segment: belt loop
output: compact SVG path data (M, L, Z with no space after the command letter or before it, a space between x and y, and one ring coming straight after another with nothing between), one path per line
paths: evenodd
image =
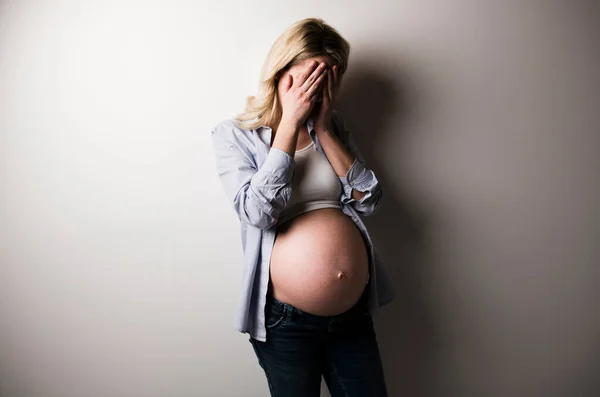
M284 306L285 320L286 324L288 322L291 322L293 318L293 307L289 304L286 303Z

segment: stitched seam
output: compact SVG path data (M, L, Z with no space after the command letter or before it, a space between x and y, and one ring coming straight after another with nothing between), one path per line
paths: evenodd
M337 379L338 383L343 391L344 392L344 396L348 397L349 395L344 383L342 382L334 362L332 359L331 365Z
M287 322L288 321L287 316L287 308L285 305L283 308L283 312L276 322L274 324L270 325L266 325L265 328L269 330L279 326L283 321Z
M285 313L283 313L275 323L271 325L266 325L266 329L272 329L278 326L284 321L286 317Z
M265 373L267 379L267 383L269 387L270 393L271 395L275 395L275 387L273 383L272 384L271 376L268 370L267 371L268 366L263 359L259 348L255 345L254 348L259 360L262 364L263 365L261 365Z
M286 324L291 322L292 318L292 312L291 308L287 303L284 307L284 312L285 322Z

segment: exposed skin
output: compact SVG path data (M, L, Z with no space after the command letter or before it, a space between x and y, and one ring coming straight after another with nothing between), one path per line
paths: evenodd
M272 294L278 299L311 313L323 315L337 314L351 307L363 291L368 273L366 248L356 226L337 208L321 208L301 214L279 227L273 249L270 272ZM280 74L278 82L278 92L283 115L278 127L274 130L272 146L295 156L295 151L305 147L312 142L306 124L306 120L309 115L313 118L313 127L329 162L338 176L345 176L355 159L333 132L332 115L341 80L338 74L338 67L332 58L324 56L307 59ZM361 199L366 193L353 189L352 196L357 200ZM301 259L300 253L309 260Z
M281 149L294 157L295 151L307 146L311 141L305 123L306 119L310 114L314 119L314 128L327 157L338 176L345 176L356 158L343 146L332 129L332 113L342 80L338 73L339 68L331 57L325 56L317 56L305 60L282 73L278 82L278 94L283 112L282 118L275 132L272 146ZM353 188L352 193L353 199L360 200L366 194Z

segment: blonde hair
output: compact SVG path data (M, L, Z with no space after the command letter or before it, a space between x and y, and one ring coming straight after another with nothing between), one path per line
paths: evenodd
M247 97L246 110L237 116L236 120L239 126L246 129L255 129L262 126L274 128L278 125L282 115L281 105L277 94L278 88L277 80L281 73L306 59L318 56L329 56L338 64L340 77L344 74L347 68L350 49L349 43L339 34L337 30L318 18L306 18L295 23L279 36L270 49L260 74L258 95Z

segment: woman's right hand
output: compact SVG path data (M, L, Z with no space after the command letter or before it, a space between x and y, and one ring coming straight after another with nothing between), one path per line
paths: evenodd
M282 105L283 111L282 122L288 122L295 126L299 126L305 122L312 109L320 91L319 89L325 81L327 64L324 62L319 63L314 60L305 71L300 74L298 78L294 82L292 75L288 73L284 78L283 85Z

